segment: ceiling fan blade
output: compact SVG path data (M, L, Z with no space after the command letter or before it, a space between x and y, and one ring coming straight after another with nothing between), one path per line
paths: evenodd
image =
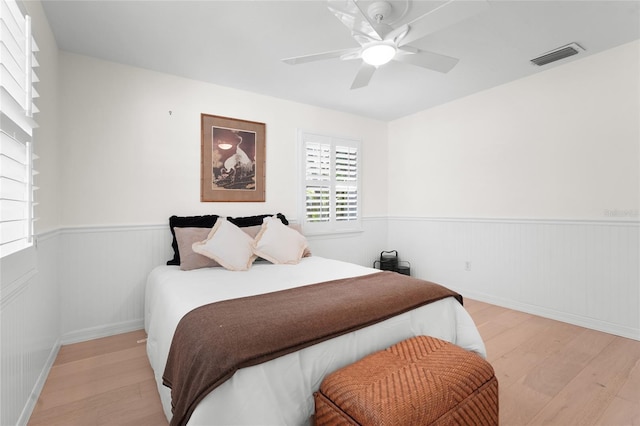
M394 60L443 73L449 72L459 61L459 59L427 51L423 51L419 49L407 46L399 49L396 54Z
M382 38L374 28L368 17L359 7L355 1L351 0L328 0L328 9L349 29L354 33L362 33L374 40L382 40Z
M376 70L376 66L369 65L363 62L352 84L351 89L355 89L367 86Z
M385 41L391 41L395 43L396 43L397 40L401 40L405 37L409 30L409 26L405 24L395 29L388 33L385 37Z
M352 30L351 34L354 39L362 46L369 43L374 42L379 40L375 37L372 37L369 35L365 33L361 32L357 30Z
M328 59L339 58L344 55L348 55L359 52L360 48L349 48L340 50L308 55L282 59L282 61L288 64L293 65L301 64L311 62L323 60Z
M342 60L347 60L360 59L361 57L361 53L360 49L354 49L356 50L346 53L339 58Z
M469 18L487 9L489 6L486 0L463 1L449 0L448 2L412 21L408 24L410 28L407 34L399 43L400 46L405 45Z

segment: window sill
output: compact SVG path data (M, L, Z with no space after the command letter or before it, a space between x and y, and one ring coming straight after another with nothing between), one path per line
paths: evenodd
M326 237L327 238L337 238L345 236L351 234L362 234L365 230L361 228L351 228L349 229L339 230L317 231L304 231L305 237L313 239Z

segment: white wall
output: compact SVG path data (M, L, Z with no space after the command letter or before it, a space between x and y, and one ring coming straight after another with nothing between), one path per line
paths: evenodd
M172 214L187 215L210 213L233 215L278 211L294 219L297 212L296 128L300 128L363 139L363 204L364 217L386 215L387 178L384 165L386 157L386 123L333 111L145 70L62 52L60 61L63 165L62 181L64 209L63 226L81 226L127 224L164 224ZM266 203L200 203L200 117L201 113L219 115L266 123Z
M40 96L36 103L41 112L35 116L40 127L34 131L34 151L40 158L35 165L40 174L35 177L35 184L40 188L36 193L37 206L35 212L38 219L35 228L39 236L36 246L0 259L0 425L26 424L60 344L60 311L58 277L59 256L58 243L60 221L58 145L57 126L58 116L57 99L58 79L57 69L58 49L41 6L40 2L24 2L28 13L32 18L33 33L41 52L36 55L40 66L37 71L40 81L36 86Z
M640 40L389 123L389 245L398 249L421 278L436 280L472 297L640 340L639 240L640 178Z
M640 106L640 81L639 74L640 42L636 41L577 61L391 122L389 126L389 165L390 175L389 212L391 216L585 219L609 219L608 210L630 211L636 214L625 219L637 219L640 200Z
M140 327L143 318L142 303L146 276L153 266L164 263L170 257L168 219L172 215L216 214L237 216L280 212L295 221L298 210L296 137L298 128L361 139L363 148L363 202L364 232L339 236L310 238L312 253L369 265L374 255L386 242L387 177L386 172L387 123L347 114L67 53L60 53L60 107L62 215L62 244L65 255L61 271L62 342L70 342ZM214 114L266 123L266 203L200 203L200 113Z

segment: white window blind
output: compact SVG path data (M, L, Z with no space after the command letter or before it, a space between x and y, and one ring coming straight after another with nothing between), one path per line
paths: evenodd
M358 220L358 150L354 147L337 145L335 149L336 157L335 165L336 177L336 221L345 221Z
M305 147L306 180L305 197L306 221L311 222L328 222L330 219L330 183L331 161L331 155L330 144L309 141Z
M302 193L303 224L307 233L318 233L360 230L360 184L359 165L360 145L359 141L339 138L307 132L299 132L299 142L301 149L301 166L303 178L301 183Z
M38 66L35 56L37 46L31 34L31 24L30 17L23 14L15 0L0 0L0 257L13 253L30 245L33 233L33 209L34 205L33 164L32 144L33 130L37 126L32 115L38 111L32 100L39 96L33 86L38 80L33 68Z

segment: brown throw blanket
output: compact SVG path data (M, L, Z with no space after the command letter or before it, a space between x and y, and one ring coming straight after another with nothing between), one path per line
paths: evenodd
M340 335L365 327L451 295L463 303L460 295L440 285L392 272L380 272L369 275L326 282L260 295L223 301L199 307L186 314L176 328L163 377L163 383L171 389L173 418L170 425L185 425L196 406L207 394L232 376L237 369L258 364Z

